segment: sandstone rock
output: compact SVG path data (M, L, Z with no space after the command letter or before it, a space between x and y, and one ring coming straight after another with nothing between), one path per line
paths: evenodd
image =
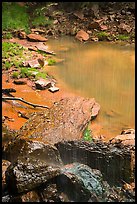
M23 64L22 62L23 66L27 67L25 66L27 66L35 68L39 68L40 66L39 61L38 63L38 59L36 59L32 60L23 61Z
M110 142L114 144L115 143L119 143L123 145L128 145L135 146L135 130L130 128L131 129L126 129L121 132L121 135L117 135L117 136L110 140Z
M135 144L135 134L121 134L123 135L118 135L110 141L112 142L110 143L120 143L124 145L130 145L134 146Z
M32 34L28 34L27 37L30 41L37 41L46 42L48 39L41 36L42 35Z
M108 30L108 27L105 25L100 25L100 29L103 30L101 31Z
M23 85L27 84L27 80L25 79L17 79L19 80L14 80L13 83L19 85Z
M89 34L84 31L85 30L81 30L76 34L76 38L81 41L87 41L89 38Z
M26 33L24 32L19 31L18 36L20 39L26 39L27 37Z
M55 177L60 174L60 168L56 166L48 165L47 162L41 159L38 159L34 157L27 157L27 154L26 157L18 157L18 160L17 158L16 162L9 166L6 172L6 182L8 187L8 191L12 194L19 193L24 193L32 190L42 185L43 185L49 180Z
M53 93L59 91L59 88L54 86L53 86L48 89L48 90Z
M31 29L31 32L34 33L36 32L41 33L45 33L45 30L40 29L36 28L38 29Z
M121 23L119 26L119 33L123 34L128 33L130 33L132 29L130 26L125 24L126 23Z
M17 139L6 145L3 152L3 157L7 159L13 163L19 158L17 157L34 158L46 162L46 164L57 165L62 165L62 162L58 151L56 147L48 143L44 143L39 140L40 141L34 140L28 140L24 138L21 139Z
M135 156L135 150L133 146L117 146L117 144L99 142L93 141L95 142L74 141L63 141L65 142L60 142L55 145L59 151L62 161L66 164L72 163L73 162L77 162L88 165L89 167L100 170L103 176L104 180L105 180L111 185L118 185L121 183L123 183L122 180L128 183L133 182L134 180L134 176L135 164L134 160Z
M37 49L46 53L49 54L55 55L56 54L52 51L48 50L48 46L46 46L42 43L41 42L36 45Z
M37 80L35 83L36 88L42 90L44 90L50 88L52 86L52 82L49 80L44 79L40 78L42 79Z
M41 141L45 141L44 142L48 141L54 144L59 141L66 140L74 140L79 139L83 137L83 132L93 117L97 116L100 107L95 101L95 99L91 98L91 99L80 97L73 97L69 98L65 98L61 100L57 103L55 104L48 110L41 112L34 113L34 114L19 131L19 137L24 136L24 135L29 138L41 138Z

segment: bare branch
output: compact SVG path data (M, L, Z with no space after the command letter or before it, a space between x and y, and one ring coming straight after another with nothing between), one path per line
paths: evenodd
M42 105L34 104L30 102L28 102L21 98L15 97L2 97L2 100L18 100L29 105L33 106L34 108L37 107L45 108L49 109L49 107L47 106Z

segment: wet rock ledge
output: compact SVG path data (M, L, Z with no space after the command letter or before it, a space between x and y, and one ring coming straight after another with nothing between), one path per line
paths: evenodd
M3 146L2 163L2 201L5 202L135 202L135 196L134 175L135 171L135 148L134 144L123 144L117 141L118 138L107 143L92 140L92 142L83 141L82 135L89 121L97 116L100 106L96 103L94 99L86 99L78 97L63 99L48 110L40 113L35 113L21 129L14 138ZM127 132L130 138L130 132ZM132 130L132 137L134 133Z

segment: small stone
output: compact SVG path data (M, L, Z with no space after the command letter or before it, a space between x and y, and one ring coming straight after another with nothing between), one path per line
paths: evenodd
M41 90L48 89L50 86L51 88L52 83L51 85L51 81L42 79L38 80L35 82L36 88Z
M129 10L127 13L126 11L126 15L131 15L131 12Z
M40 36L42 35L34 34L30 34L26 36L28 37L27 38L31 41L37 41L46 42L48 39L44 37Z
M85 30L81 30L77 32L79 33L76 34L76 38L81 41L84 41L82 40L87 41L89 38L89 34L84 31Z
M53 93L59 91L59 88L54 86L52 88L51 86L48 90Z
M22 39L26 39L26 33L25 32L21 32L21 30L18 34L19 38Z
M26 79L20 79L12 81L15 83L13 84L22 85L28 84L27 83Z
M122 10L121 13L123 15L127 14L126 13L125 10Z
M100 40L96 37L92 37L91 40L95 42L98 42Z
M55 25L59 22L57 19L52 23Z

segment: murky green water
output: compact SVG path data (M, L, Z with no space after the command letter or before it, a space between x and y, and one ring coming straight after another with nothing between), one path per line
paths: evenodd
M81 43L71 38L62 38L55 40L49 40L48 44L50 49L52 49L56 52L58 57L65 59L62 63L59 63L56 67L52 68L58 78L64 82L67 86L71 88L72 92L76 92L80 95L86 97L94 97L101 106L101 110L98 116L95 121L96 125L93 126L93 130L96 126L96 134L107 135L107 138L111 138L111 137L121 133L121 130L125 128L134 128L135 124L135 55L134 46L129 45L129 46L122 45L102 42Z

